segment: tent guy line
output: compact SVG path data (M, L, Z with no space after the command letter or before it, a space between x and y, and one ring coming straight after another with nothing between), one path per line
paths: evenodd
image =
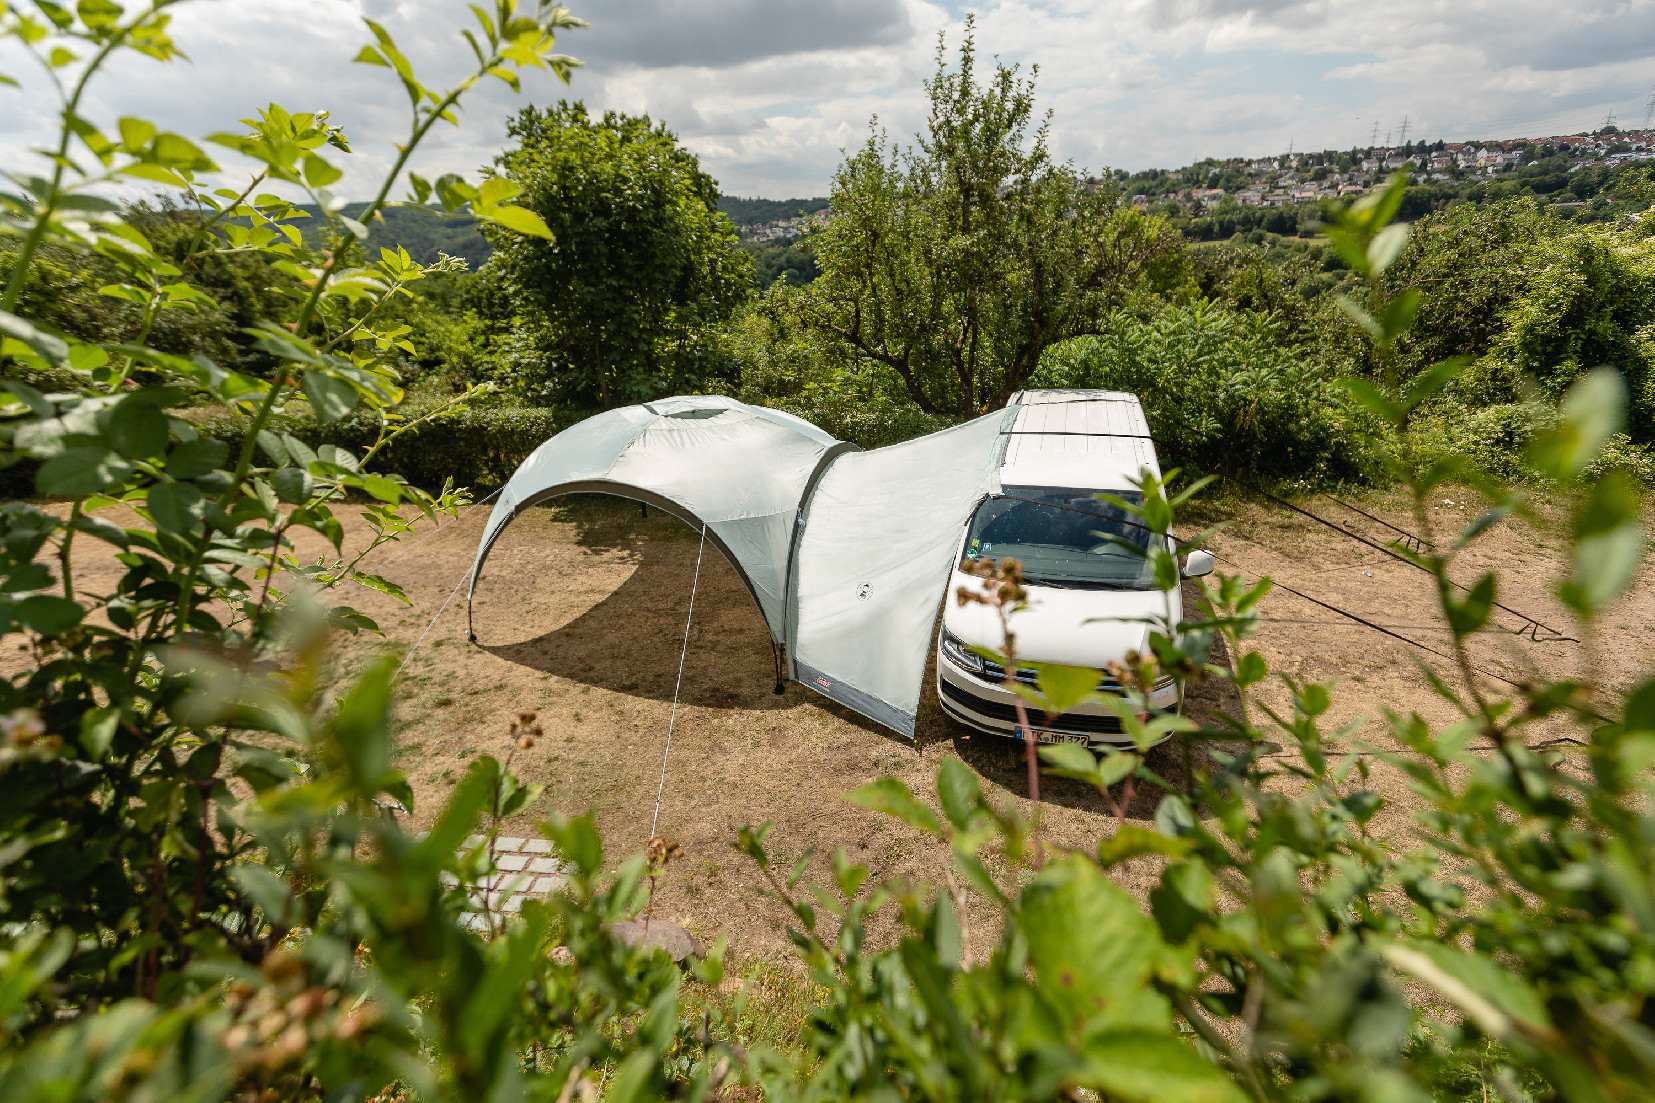
M414 653L440 618L470 574L470 568L462 575L435 615L403 658L392 678L393 683L411 659Z
M700 571L706 543L706 525L703 524L687 614L682 648L667 732L657 796L649 836L652 840L656 835L673 735L691 627Z

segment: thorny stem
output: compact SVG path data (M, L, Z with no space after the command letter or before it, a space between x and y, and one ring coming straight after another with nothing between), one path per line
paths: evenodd
M1017 694L1014 698L1014 706L1018 724L1025 738L1025 754L1031 810L1031 831L1035 848L1037 868L1045 865L1044 845L1040 827L1040 797L1037 746L1022 697ZM1010 631L1007 613L1002 605L996 604L1006 650L1006 685L1015 687L1017 670L1016 661L1015 638Z
M82 508L82 499L76 499L72 505L69 517L65 525L64 533L59 549L60 574L62 582L64 598L74 600L74 591L72 577L71 548L75 530L75 525L81 514Z
M1217 1031L1187 996L1181 993L1170 993L1171 1002L1184 1020L1190 1025L1206 1044L1216 1051L1233 1070L1244 1074L1255 1099L1263 1103L1267 1098L1252 1062L1237 1051L1230 1041Z

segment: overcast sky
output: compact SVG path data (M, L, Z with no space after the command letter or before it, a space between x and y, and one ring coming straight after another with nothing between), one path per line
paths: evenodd
M939 31L955 49L966 10L977 11L979 51L1039 68L1039 100L1052 110L1056 153L1085 169L1174 167L1204 156L1260 156L1295 149L1345 148L1398 133L1405 117L1410 138L1510 137L1595 129L1611 111L1621 126L1641 126L1655 73L1655 0L1008 0L971 5L899 0L578 0L572 6L592 27L562 36L560 49L587 62L567 88L541 73L526 79L523 100L544 103L566 96L663 119L696 152L727 194L779 198L824 194L843 148L863 142L871 115L898 135L910 135L923 121L922 78L929 73ZM406 118L401 90L387 70L348 64L367 36L361 16L383 20L424 74L453 76L468 56L456 35L467 9L461 0L196 0L178 9L174 35L192 61L169 65L129 58L94 87L89 114L101 121L137 114L188 136L235 128L236 120L272 99L294 111L330 107L359 146L341 190L354 197L374 183ZM505 117L520 101L495 84L467 102L462 132L441 132L416 166L428 174L475 171L503 142ZM22 90L0 87L0 155L9 167L48 135L56 102L10 43L0 45L0 71L25 79Z

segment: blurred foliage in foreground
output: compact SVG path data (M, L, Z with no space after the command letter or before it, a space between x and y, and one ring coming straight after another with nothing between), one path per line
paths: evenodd
M1099 755L1071 745L1041 752L1049 770L1096 785L1120 813L1091 852L1047 853L1038 800L992 799L957 760L939 770L934 801L883 778L850 795L855 804L896 816L949 850L948 885L878 882L840 851L827 886L805 886L810 854L780 864L762 826L733 839L788 908L813 997L800 1029L754 1037L743 994L722 1001L723 943L684 969L612 938L610 924L639 912L667 848L607 861L592 818L551 814L539 827L570 870L567 889L501 918L484 892L499 824L537 799L502 760L478 758L418 836L395 818L413 799L392 761L393 658L335 685L329 640L377 627L339 599L355 587L399 591L359 566L365 552L466 501L461 491L426 494L380 466L395 441L418 424L395 368L419 350L389 308L411 283L441 275L396 252L357 266L348 244L367 232L326 190L350 142L322 116L269 109L218 141L262 164L244 191L197 186L213 162L196 143L128 117L107 134L79 114L88 79L119 52L171 59L165 8L39 4L39 15L8 7L4 29L65 80L60 156L2 200L15 260L0 304L3 461L29 460L51 510L11 500L0 507L0 618L21 652L0 684L0 1099L19 1101L732 1099L1256 1101L1644 1100L1655 1077L1655 681L1600 669L1498 685L1473 669L1465 642L1490 626L1498 575L1460 576L1459 557L1523 502L1493 487L1491 509L1460 532L1436 531L1426 501L1466 465L1380 455L1413 496L1453 650L1431 684L1459 719L1438 727L1396 701L1382 745L1324 730L1331 688L1290 681L1292 710L1272 711L1254 696L1269 668L1249 646L1270 581L1217 575L1188 623L1155 625L1149 652L1112 671L1128 693L1105 698L1132 742ZM1613 369L1569 384L1554 422L1532 437L1526 461L1567 493L1569 572L1557 589L1587 641L1644 563L1639 482L1601 461L1637 404ZM1395 189L1340 213L1327 238L1362 284L1340 307L1370 340L1381 380L1350 383L1341 402L1393 440L1469 376L1458 360L1401 372L1428 300L1386 281L1406 242ZM439 200L526 238L549 232L503 180L429 182L406 170L421 141L477 81L539 66L568 74L552 36L578 24L562 7L501 3L477 12L472 75L450 89L427 88L380 26L359 60L389 69L409 94L410 128L374 205L406 179L412 203ZM267 372L153 347L165 318L231 308L189 277L243 256L281 273L270 323L245 326L243 355L265 357ZM111 265L102 296L135 308L98 341L63 333L24 296L52 252ZM95 191L121 176L160 182L211 213L168 255ZM1161 675L1233 686L1236 708L1212 730L1150 707L1147 691ZM1185 497L1146 477L1139 517L1161 585L1180 584L1172 516ZM1042 667L1026 707L1058 715L1096 692L1098 671ZM334 215L330 250L313 254L289 227L293 206L257 188L278 179ZM282 426L302 414L323 425L363 416L377 427L371 444L314 447ZM1425 807L1404 823L1369 782L1376 768L1405 774ZM107 593L89 593L74 573L89 546L124 568ZM205 405L241 420L234 450L182 414ZM336 506L356 496L374 537L347 552ZM1163 736L1183 745L1182 776L1161 778L1143 756ZM1126 822L1136 787L1162 791L1153 827ZM1133 864L1154 872L1146 907L1111 878ZM311 529L333 549L315 563L295 557L295 532ZM1015 567L1000 563L994 599L1016 618ZM988 939L970 937L971 896L995 917ZM844 377L873 397L889 382L849 363ZM1099 362L1134 371L1131 348L1103 348ZM523 714L508 736L532 745L535 717ZM810 393L777 356L771 378ZM786 313L755 321L794 341ZM18 376L74 382L43 391Z

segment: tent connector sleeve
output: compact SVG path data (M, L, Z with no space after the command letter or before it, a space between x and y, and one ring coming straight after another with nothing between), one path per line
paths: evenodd
M773 690L773 695L782 696L785 692L784 665L782 647L772 640L773 655L775 663L775 682Z

